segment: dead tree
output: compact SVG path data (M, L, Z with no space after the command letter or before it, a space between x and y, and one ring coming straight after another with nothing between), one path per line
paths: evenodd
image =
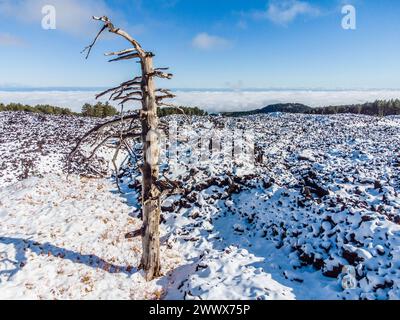
M116 101L123 106L131 102L141 102L141 109L137 114L124 115L121 111L121 117L95 128L86 134L71 154L73 157L82 142L90 136L95 137L96 149L113 139L118 139L115 146L116 152L113 160L118 182L118 174L115 162L116 156L122 147L130 152L130 140L141 138L143 145L143 164L140 169L142 174L142 212L143 224L141 232L143 249L140 268L144 269L146 280L152 280L160 275L160 251L159 228L161 208L160 198L163 191L160 187L159 174L159 158L160 154L159 139L159 132L160 122L157 116L157 107L170 104L162 102L167 99L176 97L167 89L155 89L155 77L161 78L172 79L172 74L164 72L169 68L162 68L154 69L153 64L154 53L145 51L138 42L122 29L115 27L107 16L92 18L103 23L102 27L91 44L83 50L87 52L86 59L102 33L107 30L127 40L132 47L118 52L107 53L106 56L115 56L110 61L117 61L135 59L140 63L141 75L123 83L117 87L111 88L99 94L96 99L109 94L110 100Z

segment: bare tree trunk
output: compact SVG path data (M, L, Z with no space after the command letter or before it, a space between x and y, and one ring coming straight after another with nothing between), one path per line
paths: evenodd
M141 267L145 270L147 280L151 280L160 275L160 254L159 227L161 206L160 201L160 192L154 183L158 180L159 170L158 166L159 158L159 145L157 107L156 101L154 80L151 75L154 73L152 55L147 55L142 62L142 75L143 73L142 86L143 104L141 121L142 125L142 135L144 160L142 170L142 204L143 216L142 239L142 246L143 250L141 262Z
M156 95L156 91L154 80L155 77L167 79L171 79L172 74L161 71L169 68L162 68L154 69L153 64L153 54L144 50L138 42L122 29L114 27L111 21L105 16L101 17L92 17L96 20L101 21L105 24L98 33L92 43L83 50L87 52L86 58L88 58L93 47L96 43L102 33L107 30L124 38L132 44L132 48L116 52L105 54L108 56L113 55L118 57L109 61L115 61L135 59L140 59L142 75L124 83L117 87L109 89L98 95L97 98L107 94L111 94L110 98L123 104L130 101L141 101L142 105L142 109L140 112L140 118L142 129L141 135L143 144L143 165L141 169L142 173L142 213L143 218L142 235L142 244L143 250L140 268L144 269L146 280L150 281L160 275L160 252L159 227L161 208L160 199L161 193L157 186L157 182L159 178L159 169L158 165L160 153L159 146L158 120L157 111L158 106L167 105L162 100L176 97L169 90L163 89L156 90L162 94L163 95ZM121 144L125 141L120 141Z

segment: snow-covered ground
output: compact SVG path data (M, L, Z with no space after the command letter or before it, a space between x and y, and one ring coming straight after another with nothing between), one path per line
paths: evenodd
M1 112L0 117L0 186L4 186L31 176L36 176L48 173L62 173L66 163L66 157L71 148L76 142L78 137L98 123L103 120L92 118L88 118L69 116L57 116L34 114L19 112Z
M88 179L75 176L66 177L50 174L43 178L29 178L0 191L0 299L158 299L163 293L163 279L147 283L136 268L140 262L141 242L139 238L125 239L125 234L140 227L140 220L130 216L132 209L115 193L109 192L114 188L107 181ZM162 247L163 272L167 273L181 264L179 252Z
M108 180L64 175L65 156L72 148L71 141L96 124L96 120L69 117L61 118L46 116L43 122L38 115L0 113L1 147L0 214L0 298L84 298L107 299L111 298L222 299L400 299L400 117L379 118L350 115L324 116L288 115L276 114L235 119L212 117L191 119L189 124L179 126L179 160L174 169L166 167L170 180L181 181L182 194L168 197L163 202L162 237L163 277L147 284L136 269L141 250L140 239L125 239L124 235L140 227L139 210L140 179L136 168L127 169L121 179L124 196L116 193L115 186ZM230 126L253 132L257 162L238 156L229 163L211 150L201 161L193 161L199 154L183 152L186 147L183 141L207 138L212 131L213 139L227 139ZM51 157L41 158L24 151L47 135L46 128L52 127L54 140L47 144ZM39 159L27 173L18 165L28 159ZM47 169L46 159L50 159L58 170ZM183 118L171 117L169 121ZM26 119L18 125L19 118Z

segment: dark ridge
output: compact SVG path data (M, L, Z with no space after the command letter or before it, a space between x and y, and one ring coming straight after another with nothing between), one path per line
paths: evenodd
M236 117L252 115L257 114L263 114L279 112L290 113L308 113L312 111L312 108L303 104L297 103L282 103L278 104L275 104L264 107L265 108L255 110L239 112L226 112L221 115L232 117Z
M330 106L318 108L312 108L310 112L306 113L315 114L341 114L345 113L354 114L358 114L374 116L381 116L400 115L400 99L392 99L390 100L378 100L374 102L370 102L362 104L345 105L337 106Z
M355 114L375 116L381 116L400 115L400 99L393 99L389 100L378 100L374 102L370 102L361 104L357 104L334 106L330 106L314 108L298 103L276 104L270 105L264 108L255 110L239 112L227 112L221 114L230 117L238 117L259 114L265 114L277 112L288 113L298 113L322 115L341 114Z

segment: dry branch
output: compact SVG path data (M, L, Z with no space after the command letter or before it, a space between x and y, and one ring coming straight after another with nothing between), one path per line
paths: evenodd
M111 56L115 55L120 56L126 54L131 53L137 50L133 48L128 48L130 49L121 50L121 51L105 53L104 55L107 56Z
M140 58L140 55L137 53L132 53L134 54L129 54L121 56L120 57L109 60L109 62L112 62L124 60L128 60L138 58Z
M138 114L133 114L129 115L125 115L127 116L117 118L107 122L99 125L95 127L89 131L80 139L75 147L72 151L69 156L69 159L71 159L85 140L92 135L97 134L102 130L117 123L119 123L131 120L135 120L139 118Z
M148 75L153 77L153 76L166 79L172 79L173 75L174 74L169 73L165 73L160 71L155 71L152 73Z
M83 53L87 51L86 59L88 59L89 56L93 47L96 43L101 34L106 30L107 26L105 24L98 33L93 41L89 46L85 47L83 51L80 53Z

